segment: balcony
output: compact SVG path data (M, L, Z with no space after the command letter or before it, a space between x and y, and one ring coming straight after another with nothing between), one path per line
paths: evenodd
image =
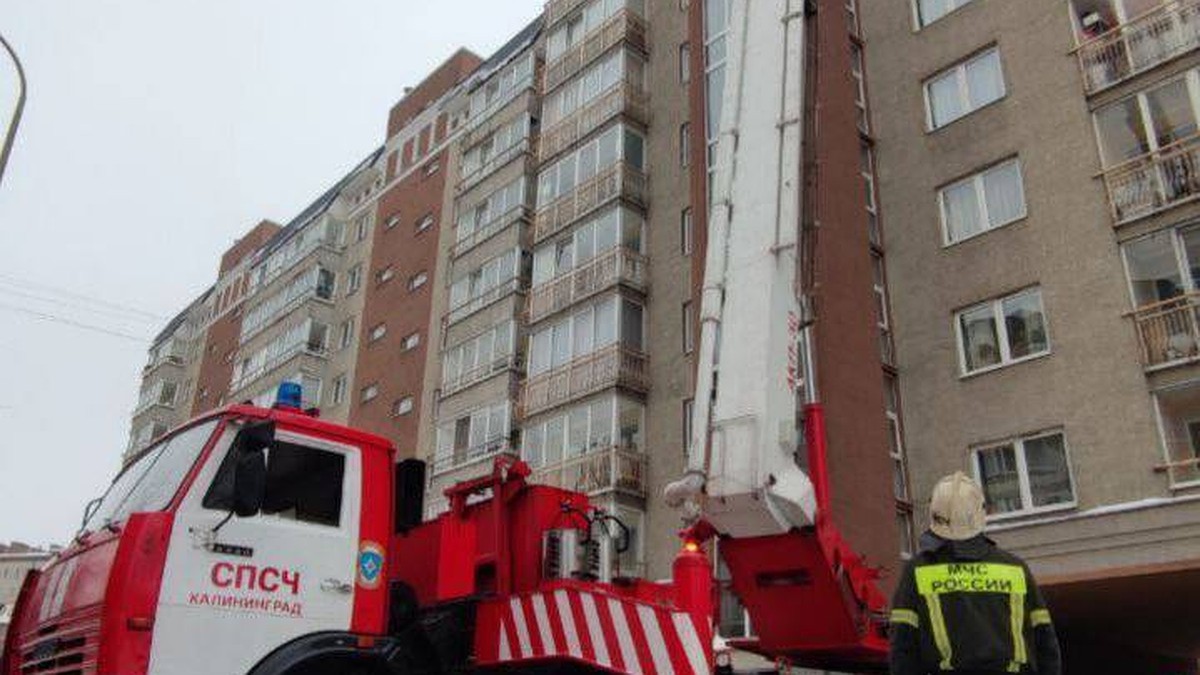
M1167 146L1157 152L1133 159L1105 171L1102 175L1108 193L1112 215L1117 224L1125 223L1192 200L1200 195L1200 136L1194 136Z
M618 162L577 187L568 194L539 209L535 217L534 232L535 243L555 234L570 224L614 199L624 197L640 204L645 204L648 192L646 175L639 170L622 162Z
M462 470L472 467L479 467L478 474L486 473L491 466L495 458L502 456L508 456L519 459L519 454L512 448L508 438L490 440L476 446L465 448L455 448L452 454L435 456L432 465L431 477L437 477L450 472Z
M517 277L502 282L479 294L468 299L450 310L446 316L446 326L464 319L487 306L492 304L512 293L522 290L521 278Z
M1166 3L1082 44L1077 51L1086 94L1093 94L1200 47L1200 0L1184 0L1177 2Z
M1192 361L1200 357L1200 293L1192 293L1141 307L1128 314L1135 324L1141 349L1143 363L1147 370L1155 370Z
M232 379L229 391L233 393L246 387L297 357L303 354L324 360L328 357L328 350L325 344L309 341L297 343L275 355L267 359L259 366L241 373L236 377Z
M450 253L452 259L460 256L517 222L528 218L528 210L526 206L520 205L509 210L500 216L478 227L470 234L457 241L451 246Z
M535 482L596 496L615 491L643 498L647 497L646 467L647 463L645 455L616 447L612 447L571 458L554 465L535 469L532 478Z
M449 378L443 378L441 386L441 398L446 398L476 384L486 380L497 374L508 370L517 366L517 358L513 355L507 355L500 358L496 358L461 373L457 377Z
M544 25L547 30L556 23L561 20L586 3L587 0L551 0L547 4L545 12L545 21Z
M619 283L626 284L639 289L645 289L647 258L636 252L619 246L605 252L567 273L531 289L527 305L528 322L532 324L573 304Z
M539 151L539 160L544 163L600 127L609 120L621 114L643 124L649 124L648 102L646 94L638 90L630 82L623 82L618 86L613 88L583 108L573 113L557 124L543 131Z
M553 61L546 65L543 87L543 93L548 93L579 72L587 65L617 45L625 42L642 52L646 52L647 40L647 31L645 19L626 9L618 12L588 34Z
M455 189L457 195L461 195L481 182L493 173L525 153L535 157L539 148L536 140L526 136L517 143L494 154L469 173L463 175Z
M645 392L649 386L648 358L646 354L618 344L614 344L545 373L529 378L522 387L522 415L527 417L613 386L625 387L636 391Z

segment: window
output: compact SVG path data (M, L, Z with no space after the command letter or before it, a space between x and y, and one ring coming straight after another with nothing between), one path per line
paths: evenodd
M487 261L477 268L466 273L455 280L450 289L449 300L450 313L448 321L452 322L460 320L490 303L498 300L506 294L515 290L519 282L519 275L525 266L522 262L527 258L519 250L513 249Z
M411 277L408 282L408 288L410 292L415 291L425 285L428 280L428 272L422 271Z
M495 226L505 222L504 217L524 206L526 201L525 178L521 176L507 185L498 189L470 207L460 209L455 230L456 244L460 247L459 254L467 245L472 245L499 231Z
M390 216L385 223L385 229L392 230L400 221L400 214L395 214Z
M388 281L394 277L394 269L391 265L377 272L376 276L377 282L381 284Z
M381 339L386 335L387 328L385 323L380 323L373 327L370 332L369 339L372 343Z
M358 217L358 218L355 222L356 242L360 242L366 239L370 225L370 219L369 215L365 214Z
M869 134L870 130L864 71L863 54L862 48L854 43L850 43L851 55L851 73L855 81L856 87L855 92L856 118L859 131L864 134Z
M402 344L402 351L409 351L419 346L420 342L420 333L413 333L404 337Z
M694 322L693 303L690 301L685 301L682 305L682 330L683 350L685 354L690 354L694 348Z
M443 372L442 385L444 393L449 393L489 377L493 374L510 367L514 356L514 343L515 324L511 320L499 324L481 333L447 348L443 355Z
M885 399L885 418L888 432L889 454L892 461L894 495L897 501L911 504L911 498L905 465L905 456L901 431L899 411L899 393L895 378L890 375L884 375L883 384Z
M1033 435L975 449L973 453L976 476L984 490L988 516L998 516L1067 508L1074 505L1075 497L1064 436L1061 431Z
M631 210L623 208L611 208L586 221L564 236L541 243L534 253L532 279L533 285L538 286L567 274L619 246L629 251L641 253L643 218Z
M916 12L917 27L924 27L968 3L972 0L915 0L914 8Z
M511 425L510 407L508 401L483 407L438 424L434 468L435 472L453 468L466 462L488 457L508 448Z
M361 287L362 265L360 264L349 270L347 278L347 296L352 295Z
M626 397L607 395L577 404L567 409L526 422L523 432L522 458L533 467L553 465L565 459L571 459L590 453L607 451L615 448L627 452L643 452L644 406ZM594 482L608 480L607 476L599 479L592 477L591 488L598 487ZM572 486L573 489L590 486Z
M609 128L595 139L585 144L546 168L539 174L538 201L539 207L547 205L562 196L570 194L577 186L590 180L621 162L636 170L643 170L645 166L644 141L641 135L622 124Z
M685 455L691 453L692 443L692 429L694 414L694 400L689 398L684 400L682 404L682 410L681 421L683 440L682 446L685 448Z
M267 474L261 513L276 518L336 527L340 524L345 464L345 455L277 440L267 449ZM225 511L232 509L236 457L232 452L225 457L202 502L204 508Z
M530 337L529 364L529 373L531 377L565 365L572 360L590 355L618 342L627 347L637 350L642 348L643 309L641 305L624 298L609 297L582 307L573 314L545 324Z
M1099 109L1094 115L1104 167L1111 167L1164 148L1196 134L1198 130L1197 112L1193 104L1193 90L1200 95L1200 83L1196 83L1196 76L1193 72Z
M693 222L692 211L689 207L682 210L680 220L680 254L686 256L692 254L693 244Z
M353 317L343 321L340 325L338 347L340 349L344 349L350 346L354 338L355 320Z
M682 84L688 84L690 81L690 60L691 56L689 43L685 42L680 45L679 50L679 79Z
M430 229L435 224L435 217L431 214L426 214L416 223L415 227L416 233L421 233Z
M414 405L413 396L405 396L394 403L392 413L393 416L401 416L406 415L412 412Z
M690 153L690 124L685 122L679 127L679 157L680 165L685 168L689 165Z
M644 0L591 0L591 2L578 3L583 8L548 36L546 59L548 63L562 57L564 53L578 46L584 39L606 23L612 17L617 15L625 9L642 16Z
M371 384L361 389L360 394L361 402L366 403L374 399L378 396L378 388L377 384Z
M940 189L938 195L945 244L950 245L1024 218L1026 214L1025 198L1020 163L1014 158Z
M959 312L955 318L959 338L961 366L964 374L974 373L1036 357L1048 353L1050 349L1040 288L1032 288L1012 295L983 303Z
M1195 291L1200 280L1200 229L1185 229L1160 231L1124 244L1123 249L1134 306L1141 307L1165 301Z
M929 130L935 130L1003 97L1006 93L998 48L993 48L952 67L927 81L924 85L927 109L927 122Z
M344 402L347 386L347 378L345 374L341 374L335 378L333 385L331 396L331 400L334 405L338 405Z

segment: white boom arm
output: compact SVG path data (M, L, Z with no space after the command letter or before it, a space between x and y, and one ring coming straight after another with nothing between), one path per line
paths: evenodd
M702 499L703 516L722 533L739 536L774 534L813 523L816 506L811 480L795 463L799 325L800 312L796 289L800 213L804 75L803 0L733 0L729 19L727 73L708 226L694 413L687 475L665 488L668 503L677 506Z

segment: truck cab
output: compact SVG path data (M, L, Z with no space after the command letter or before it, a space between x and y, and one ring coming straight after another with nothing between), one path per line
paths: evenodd
M271 653L301 637L335 631L377 635L385 629L387 545L392 534L392 478L394 450L388 440L322 421L295 408L281 407L272 410L236 405L208 414L168 434L127 465L88 514L76 539L42 571L29 574L18 600L0 668L0 675L35 673L173 674L178 673L248 673Z

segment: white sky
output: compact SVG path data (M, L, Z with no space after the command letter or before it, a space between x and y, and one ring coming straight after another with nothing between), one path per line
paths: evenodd
M28 104L0 190L0 489L0 542L65 543L76 529L84 502L102 492L120 462L148 341L164 323L45 290L48 286L168 318L214 280L220 253L262 217L285 223L384 139L387 111L401 94L461 45L486 57L541 11L541 0L6 0L0 4L0 31L21 55L29 81ZM17 80L6 58L0 55L0 134L8 127ZM33 317L31 311L142 338L127 339Z

